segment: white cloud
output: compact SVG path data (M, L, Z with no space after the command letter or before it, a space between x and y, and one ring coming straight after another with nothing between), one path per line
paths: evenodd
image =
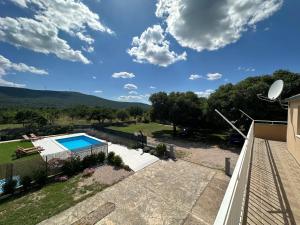
M165 33L160 25L155 25L148 28L142 33L140 37L135 36L132 41L132 48L127 50L128 54L133 57L135 62L142 63L148 63L160 66L165 67L178 61L185 60L187 56L186 52L181 53L183 54L178 54L173 51L169 49L170 44L165 38Z
M216 80L221 79L223 75L219 73L208 73L207 76L207 80Z
M96 76L92 76L92 79L97 79L97 77Z
M249 67L244 67L240 66L239 65L238 70L246 72L254 72L255 70L255 68Z
M208 89L204 91L195 92L195 95L196 93L199 97L203 97L207 98L215 91L211 89Z
M151 86L148 88L152 89L156 89L156 87L155 86Z
M82 47L82 51L83 50L87 52L90 53L94 52L94 47L93 46L89 46L87 47Z
M102 24L98 15L90 10L86 5L79 1L71 0L66 1L64 0L11 0L15 3L22 7L29 7L34 13L34 18L26 18L20 17L16 18L6 17L0 17L0 41L6 42L18 47L22 47L41 53L48 54L52 53L61 59L72 61L79 61L86 64L91 62L78 50L73 50L66 41L59 36L60 31L63 31L70 35L90 44L94 42L93 38L86 34L88 28L97 31L113 34L111 30ZM93 51L90 47L87 51Z
M58 37L58 32L57 28L50 24L45 24L32 19L24 18L15 18L6 17L4 18L0 18L0 40L11 44L17 47L23 47L32 50L36 52L47 54L52 53L58 57L65 60L74 61L80 61L86 64L90 63L86 57L82 55L81 51L74 50L68 45L66 41Z
M138 88L136 85L128 83L129 84L125 84L124 87L124 89L133 90L139 89Z
M0 85L5 86L23 87L26 85L22 84L19 84L7 81L3 78L7 73L16 71L25 73L26 72L41 75L46 75L49 73L48 72L42 69L39 69L35 67L26 65L27 64L21 63L14 63L12 62L8 59L1 55L0 56Z
M166 31L170 33L178 42L181 46L190 48L198 51L207 50L216 50L237 41L248 28L255 27L255 24L269 17L282 7L283 0L213 0L158 0L156 12L156 16L164 19L167 25Z
M104 92L101 90L95 90L94 93L97 93L100 94Z
M129 91L129 94L132 95L137 95L139 93L136 91Z
M115 72L117 73L113 73L112 76L114 78L125 78L123 79L128 78L133 78L136 76L132 73L126 72Z
M194 80L198 79L203 78L201 75L195 74L191 74L189 78L190 80Z

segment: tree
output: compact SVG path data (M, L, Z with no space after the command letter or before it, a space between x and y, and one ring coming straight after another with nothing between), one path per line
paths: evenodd
M118 110L116 115L118 119L122 121L126 121L129 117L129 115L127 111L125 110Z
M135 120L138 116L142 116L143 114L143 109L141 107L137 106L132 106L128 108L128 113L129 111L130 116L134 117Z
M177 92L173 92L169 94L169 95L163 92L159 92L161 93L153 94L150 98L151 103L152 101L151 117L156 120L165 121L172 123L173 127L173 134L176 135L176 126L184 127L192 129L199 127L202 120L203 120L204 110L206 106L206 100L198 97L195 93L191 92L181 93Z
M112 120L114 117L112 110L108 109L100 108L96 108L92 110L91 111L91 112L88 119L91 120L97 120L99 124L101 123L103 124L106 118L107 119Z

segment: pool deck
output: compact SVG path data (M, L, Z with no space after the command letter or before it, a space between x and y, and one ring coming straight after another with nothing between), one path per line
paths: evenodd
M115 152L115 154L120 156L125 164L129 166L135 172L140 170L150 165L159 160L159 158L148 153L143 153L142 149L128 149L127 147L115 144L108 142L108 152ZM77 134L72 134L59 136L47 137L39 140L33 141L33 145L42 147L45 150L40 153L44 160L46 156L53 155L57 158L65 159L69 157L71 152L66 148L62 145L55 141L57 139L73 137L80 136L84 135L99 141L107 143L106 141L91 136L84 133L75 133Z

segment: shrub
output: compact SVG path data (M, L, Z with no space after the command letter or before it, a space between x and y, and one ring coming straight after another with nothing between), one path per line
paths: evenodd
M87 168L91 166L95 166L97 163L97 155L93 154L92 155L88 155L84 157L81 163L83 169Z
M123 165L123 161L121 157L117 155L115 155L113 159L113 165L116 167L121 167Z
M131 168L127 165L123 165L123 169L125 169L127 171L131 171Z
M157 144L156 151L157 156L161 157L164 156L167 149L165 144L159 144L158 146Z
M13 194L16 188L17 182L16 180L12 179L7 179L4 185L3 186L3 193L6 194Z
M109 164L113 164L115 153L113 152L109 152L107 156L107 160Z
M21 178L21 185L22 185L24 190L28 190L31 185L32 179L32 178L28 176L25 176Z
M71 176L77 173L82 170L82 165L79 157L73 157L70 159L65 161L62 167L62 170L65 175L70 176Z
M47 174L45 170L38 170L40 171L36 171L34 174L34 179L36 183L38 186L42 186L46 184L48 176L47 178Z
M97 162L101 164L105 161L106 156L104 152L101 152L97 154Z

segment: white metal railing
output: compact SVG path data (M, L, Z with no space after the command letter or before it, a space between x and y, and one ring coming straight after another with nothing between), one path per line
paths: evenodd
M237 225L242 223L243 213L248 181L248 177L251 157L251 153L253 144L254 134L254 121L253 121L248 132L247 137L245 141L241 152L237 162L235 168L228 186L222 202L219 211L215 220L214 225Z

